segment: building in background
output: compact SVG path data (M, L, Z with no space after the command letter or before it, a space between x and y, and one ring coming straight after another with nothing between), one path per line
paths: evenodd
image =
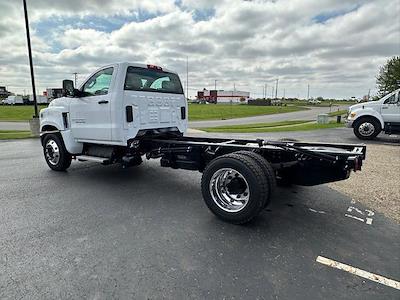
M5 98L11 95L12 95L12 93L8 91L7 90L5 86L0 86L0 98Z
M199 102L220 103L246 103L247 101L250 97L250 93L248 92L235 90L231 91L219 90L209 90L203 89L202 91L198 91L197 94L197 98Z

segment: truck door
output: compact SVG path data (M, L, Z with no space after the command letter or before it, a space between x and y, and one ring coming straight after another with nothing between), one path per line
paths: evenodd
M111 141L111 102L112 98L110 93L112 85L114 69L112 66L99 71L88 79L81 89L83 96L79 98L72 98L70 108L71 128L75 139L82 140L86 140Z
M389 122L392 123L399 123L395 125L400 125L400 94L399 96L400 91L396 91L398 92L392 94L389 98L386 99L382 105L381 110L381 114L385 123Z

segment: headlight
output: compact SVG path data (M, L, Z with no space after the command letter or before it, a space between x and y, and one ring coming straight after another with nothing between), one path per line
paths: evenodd
M356 115L356 113L355 112L351 112L350 114L350 118L354 118Z

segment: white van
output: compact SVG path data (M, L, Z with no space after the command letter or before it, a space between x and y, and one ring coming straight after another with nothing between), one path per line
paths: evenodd
M24 103L23 100L22 96L17 96L19 95L15 96L14 95L12 96L8 96L4 101L3 99L3 104L7 104L11 105L18 104L22 104Z
M38 95L36 96L37 104L45 104L49 103L48 98L46 96ZM33 96L34 95L30 95L29 97L29 101L32 102L34 101Z

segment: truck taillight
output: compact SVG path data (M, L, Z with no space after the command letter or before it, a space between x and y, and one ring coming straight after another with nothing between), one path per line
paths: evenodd
M354 171L357 172L355 171L360 171L361 169L362 163L362 159L358 157L357 156L354 160Z
M158 66L154 65L152 65L148 64L147 67L149 69L159 70L162 71L162 68Z

